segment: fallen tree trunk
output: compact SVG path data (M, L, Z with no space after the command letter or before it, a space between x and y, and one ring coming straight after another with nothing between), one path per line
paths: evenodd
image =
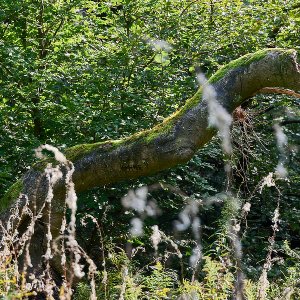
M137 133L125 139L98 143L77 145L66 150L65 154L68 160L73 162L75 169L73 176L76 192L80 192L96 186L101 186L152 174L177 165L185 163L194 155L197 150L211 140L216 130L208 125L208 106L206 101L202 101L202 86L193 97L189 99L183 107L154 128ZM297 54L296 50L268 49L249 54L229 63L218 71L208 82L214 88L218 102L230 113L253 95L265 88L282 88L296 91L300 91L300 72L297 60ZM43 205L49 190L49 185L44 170L50 159L36 164L24 175L22 179L12 186L0 203L0 208L2 212L2 221L8 218L9 209L21 192L28 197L30 208L34 211ZM54 237L58 235L64 206L66 188L63 178L54 185L54 196L52 206L52 228Z

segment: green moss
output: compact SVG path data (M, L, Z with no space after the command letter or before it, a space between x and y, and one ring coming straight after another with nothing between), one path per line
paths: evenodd
M255 53L246 54L240 58L233 61L227 64L215 73L208 81L211 85L212 84L223 78L230 70L240 67L244 67L256 61L258 61L267 55L270 51L279 49L266 49L264 50L258 51ZM175 112L169 117L164 122L168 122L171 120L176 119L180 117L188 110L198 105L202 98L202 87L200 87L194 95L194 96L187 100L185 104L182 108Z
M202 99L202 87L200 87L196 93L195 92L194 96L187 100L186 104L182 107L182 109L175 113L174 118L176 115L176 118L182 116L187 110L191 109L199 104L199 103Z
M120 146L126 146L127 144L131 144L135 142L148 143L155 139L160 135L168 132L172 128L172 124L167 119L151 129L147 130L143 130L123 139L116 140L112 140L90 144L82 144L74 146L70 148L66 149L65 154L67 159L71 161L75 161L80 159L86 155L86 154L90 153L95 150L106 150L111 151Z
M10 206L19 196L23 189L23 183L21 179L17 181L8 189L3 198L1 198L0 203L0 212L2 212Z
M54 157L48 157L46 158L45 158L39 161L32 166L32 170L33 169L37 171L44 172L44 171L46 168L48 164L52 164L53 167L55 167L58 163L55 159Z
M90 144L82 144L66 149L65 153L68 160L75 161L81 158L94 150L112 150L119 146L132 143L136 141L148 143L163 134L171 131L176 120L186 113L186 111L198 105L202 98L202 87L200 87L193 97L187 100L185 105L180 109L175 112L161 123L149 130L144 130L125 138L118 140L112 140ZM273 51L282 51L282 54L290 54L289 50L275 49L266 49L245 55L240 58L233 61L223 67L210 78L208 82L212 84L223 78L230 70L240 67L245 67L256 61L258 61L265 57L267 54ZM47 161L39 163L41 167L45 168L48 161L48 158Z
M79 144L65 150L65 154L67 159L71 161L75 161L81 158L92 151L98 149L104 149L111 148L109 149L116 147L123 140L109 140L109 141L93 143L91 144Z
M232 61L220 69L209 79L209 83L214 83L221 79L231 70L240 67L244 67L248 66L252 63L260 60L267 56L270 52L274 51L275 52L281 51L286 54L286 50L274 48L275 49L266 49L260 50L254 53L247 54L237 59Z
M168 118L167 118L161 123L152 128L151 130L147 131L147 133L144 138L145 142L148 143L160 136L161 135L170 132L170 131L173 127L172 125L173 123L171 119L172 115Z
M227 64L217 71L208 81L211 85L212 84L223 78L230 70L240 67L243 67L248 65L265 57L270 50L265 49L267 50L262 50L255 53L246 54L240 58L233 61ZM182 114L188 110L196 106L201 101L202 97L202 87L200 87L193 97L189 99L181 110L176 113L176 117Z
M221 79L230 71L237 68L242 67L247 67L252 63L260 60L267 56L271 51L278 52L282 52L282 56L289 55L296 50L288 50L275 48L273 49L265 49L258 51L254 53L247 54L237 59L232 61L221 68L207 81L211 84L215 83ZM179 110L169 117L170 118L180 117L182 115L188 110L198 105L202 98L202 87L200 87L193 97L187 100L186 104Z
M142 130L138 132L122 139L118 141L118 144L116 146L124 145L129 144L136 141L140 141L144 140L144 139L147 135L150 130Z

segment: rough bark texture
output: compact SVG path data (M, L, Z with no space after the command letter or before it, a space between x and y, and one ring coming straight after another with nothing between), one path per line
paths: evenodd
M149 130L140 132L125 139L92 144L85 144L77 145L66 150L66 157L74 163L75 167L73 178L77 192L83 191L96 186L101 186L147 175L187 162L194 154L200 148L210 140L216 131L209 127L208 120L207 103L202 100L202 88L200 88L192 98L188 100L183 108L169 117L164 122ZM209 81L217 93L218 102L231 113L246 100L266 87L280 87L296 91L300 89L300 70L297 61L297 54L296 50L269 49L250 54L233 61L218 71ZM21 191L29 196L42 200L47 190L47 184L43 178L43 172L46 162L41 162L32 167L30 171L24 175L23 180L14 185L5 197L1 200L0 207L2 211L7 208ZM63 194L63 188L61 183L56 186L56 194Z
M149 130L141 132L122 140L112 141L101 143L78 145L66 150L66 157L73 162L75 169L73 179L77 193L91 188L151 174L186 162L194 155L196 151L208 142L216 132L213 128L209 127L207 104L202 98L202 89L200 88L192 98L188 100L183 108L169 117L164 122ZM295 50L267 49L250 54L233 61L221 69L208 80L216 91L218 101L230 114L246 100L266 87L275 87L289 89L295 91L300 91L300 72L297 60L297 54ZM41 206L47 194L48 186L46 178L43 172L46 162L40 162L31 168L18 183L14 185L0 203L0 210L2 210L2 220L7 219L7 209L17 197L21 191L29 197L30 203ZM52 219L53 236L57 235L63 208L65 190L63 180L55 186Z
M124 140L95 145L80 145L66 151L67 157L72 160L75 165L75 172L73 178L77 191L85 190L95 186L114 183L123 180L148 175L186 162L193 156L195 152L211 139L215 132L208 124L207 102L201 100L201 87L194 97L190 99L182 109L151 130L142 132ZM294 90L300 90L300 71L296 59L296 51L274 50L262 51L248 55L231 63L219 71L209 81L217 93L217 99L230 113L255 93L265 87L282 87Z

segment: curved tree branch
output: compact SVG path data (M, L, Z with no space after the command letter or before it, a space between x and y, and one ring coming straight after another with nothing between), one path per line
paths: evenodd
M100 186L148 175L186 162L194 155L196 151L210 141L217 130L209 126L207 101L202 101L202 87L186 103L181 109L152 129L140 132L125 139L100 143L75 145L65 151L67 159L73 162L75 169L72 178L77 192L83 191L96 186ZM252 96L264 88L281 88L300 91L300 73L296 50L267 49L241 57L220 69L208 82L215 90L219 103L230 113ZM49 220L46 214L39 218L38 211L47 206L46 200L49 190L49 181L44 171L48 163L56 164L54 160L48 159L35 164L21 179L14 184L0 201L0 221L7 221L10 214L9 208L15 204L20 208L29 199L29 207L38 221L35 227L34 239L31 240L31 259L34 272L38 272L42 269L41 258L45 251L44 238ZM71 166L67 162L60 165L60 169L64 174L63 178L53 186L53 198L51 204L51 232L53 239L59 236L59 231L64 213L66 188L65 181ZM18 232L26 230L28 224L25 217L18 224ZM54 270L60 270L60 263L54 258L51 263Z
M210 141L217 130L210 127L208 121L208 111L206 101L202 101L202 87L195 94L183 107L154 128L140 132L125 139L92 144L85 144L77 145L66 150L66 157L73 162L75 169L73 176L73 180L77 192L83 191L96 186L101 186L144 176L187 162L194 155L196 151ZM297 54L296 50L272 49L266 49L242 57L221 68L216 74L209 79L209 83L215 89L219 103L230 113L231 113L246 100L264 88L281 88L300 91L300 70L297 61ZM44 171L47 161L42 161L34 166L24 175L23 179L12 187L0 202L0 210L5 211L15 200L21 191L28 196L31 205L42 206L48 191L48 185ZM58 229L62 212L65 193L64 181L62 180L54 186L54 204L51 206L55 208L52 221ZM6 217L4 212L2 219Z
M75 165L75 170L73 178L77 191L81 191L97 186L114 183L119 181L147 175L187 162L195 153L199 149L209 141L216 132L208 124L207 102L202 101L202 89L201 87L193 97L189 99L183 108L152 129L144 131L123 140L87 145L78 145L67 150L66 155ZM209 81L217 93L217 98L220 103L230 113L256 92L265 87L282 87L294 90L300 90L300 71L296 59L296 51L290 50L270 49L247 55L230 63L215 74Z

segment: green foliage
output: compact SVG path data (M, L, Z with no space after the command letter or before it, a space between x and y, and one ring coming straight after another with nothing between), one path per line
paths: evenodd
M99 273L96 278L97 292L97 299L118 299L122 293L124 299L132 300L143 299L199 299L206 300L213 299L224 300L229 299L234 295L236 288L235 286L237 270L230 265L230 259L234 259L225 247L220 251L224 253L223 257L214 256L215 254L203 256L203 263L201 269L201 276L196 280L191 280L185 277L181 283L177 275L173 270L167 269L158 260L151 268L145 267L138 269L134 260L128 260L124 252L114 253L110 253L109 260L112 264L106 275ZM285 250L287 255L294 261L291 265L288 260L284 263L287 268L284 277L269 282L266 299L274 299L280 295L291 297L283 299L298 299L300 290L299 285L300 257L298 252L290 249L289 245L285 243ZM257 297L260 284L259 280L244 279L244 294L247 300L258 299ZM77 285L74 299L78 300L85 299L90 295L91 291L88 284L82 282ZM220 246L223 243L217 242Z
M157 262L153 268L153 270L151 274L143 278L142 283L145 288L147 297L151 299L167 299L170 292L174 286L175 285L177 285L177 274L173 271L164 269L164 268L160 262Z
M26 299L31 296L35 296L35 293L29 290L24 285L20 284L20 281L22 281L22 276L15 271L14 267L13 267L9 265L9 261L8 260L5 264L1 265L0 270L0 295L2 299L9 299L7 300L14 299Z
M81 143L99 142L113 138L119 138L154 125L182 105L195 89L195 83L190 73L198 65L208 76L220 66L246 53L271 46L298 48L297 19L298 7L294 8L294 1L289 1L288 7L281 0L245 2L239 0L227 1L186 3L181 1L141 1L97 2L85 0L78 0L70 2L48 1L39 2L33 1L1 1L1 47L0 51L1 61L0 77L1 95L1 135L3 139L0 146L1 162L0 182L2 195L9 185L26 170L33 160L32 149L45 142L63 147ZM158 44L158 40L166 41L168 45Z
M248 65L247 53L265 48L292 48L300 50L299 1L268 0L248 1L235 0L229 1L134 0L95 1L87 0L64 1L2 0L0 7L0 198L8 191L7 197L0 205L2 210L21 192L20 180L11 186L34 162L33 149L43 143L53 144L63 151L68 148L67 155L71 160L84 154L87 148L113 146L126 140L125 136L153 127L184 105L186 100L197 91L197 83L193 77L199 68L208 77L219 69L212 81L228 72L233 65L225 69L220 67L243 55L239 62ZM117 299L125 285L125 299L171 299L185 293L189 297L194 294L205 300L216 292L221 300L232 295L232 285L236 270L223 265L222 259L232 252L228 240L228 222L240 224L243 231L241 238L244 254L244 271L250 279L245 282L245 293L249 299L257 299L258 278L261 272L261 261L265 258L272 224L273 213L279 198L281 219L276 239L276 252L283 255L284 265L275 264L268 274L270 283L268 291L270 300L284 293L285 289L292 288L294 299L300 298L297 275L300 271L296 248L300 245L299 158L299 124L293 122L283 127L289 141L285 163L289 173L289 180L276 180L278 190L273 187L259 192L260 181L276 167L279 156L272 128L273 123L300 119L299 99L286 96L263 95L252 97L247 120L236 120L233 129L234 154L230 159L232 165L231 192L253 205L246 219L239 215L244 201L229 197L199 210L199 216L203 224L203 245L209 254L205 256L200 277L192 282L189 267L184 274L179 274L180 263L172 261L170 269L159 263L152 264L152 268L141 269L153 260L140 254L137 265L128 260L124 252L110 249L111 254L109 270L106 275L102 269L97 276L97 293L101 299ZM143 184L163 183L171 185L197 201L206 199L227 188L222 151L216 138L196 155L188 164L136 181L93 190L80 195L78 216L83 217L87 212L103 222L104 243L122 248L129 238L127 230L129 221L134 214L123 210L119 201L129 188ZM153 254L149 241L150 226L157 224L168 234L172 234L172 225L179 212L186 203L186 198L167 189L151 192L151 197L160 207L162 216L145 220L145 235L137 241ZM95 258L100 253L94 253L95 240L85 233L94 231L93 223L81 228L78 223L78 232L82 243ZM77 299L86 299L91 291L86 283L79 283L76 292ZM186 255L183 260L186 265L192 249L191 243L187 242L181 248ZM200 96L200 90L187 106L191 107ZM185 241L192 241L192 231L186 231ZM86 144L86 148L73 146L77 144ZM3 294L3 277L1 272L1 290ZM143 137L143 133L138 133L134 138ZM290 247L283 243L286 239L290 242ZM107 282L103 284L104 276L108 276ZM180 283L178 277L185 277ZM265 53L261 50L259 58Z
M98 286L97 293L98 299L116 299L121 292L122 285L125 287L124 298L129 300L146 299L178 299L179 295L188 297L193 295L201 298L199 299L211 299L211 297L217 296L217 299L227 299L228 296L231 295L234 288L234 275L230 271L225 269L221 263L207 256L204 259L203 271L205 275L202 282L196 281L190 281L185 278L181 284L178 280L176 272L167 269L158 261L149 270L145 271L140 270L135 273L129 272L124 274L124 267L118 268L120 261L116 257L112 260L117 264L116 266L118 271L109 271L107 274L107 281L103 283L103 275L99 275L97 281ZM79 300L88 297L91 291L87 283L81 283L77 285L75 299ZM127 268L131 269L135 263L127 261ZM104 286L106 287L106 295L103 291Z
M5 195L6 196L1 199L0 208L0 212L2 212L6 209L17 199L18 199L22 191L23 187L22 181L20 180L18 180L10 187Z

